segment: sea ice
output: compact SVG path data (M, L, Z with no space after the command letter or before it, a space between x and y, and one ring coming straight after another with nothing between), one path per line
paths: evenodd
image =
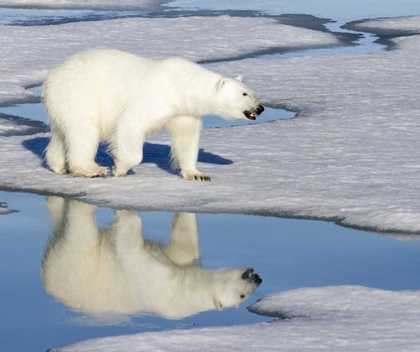
M218 351L222 350L251 351L293 351L324 350L350 352L358 352L367 350L371 352L404 351L416 351L420 343L420 336L418 332L420 328L420 292L416 291L393 292L357 286L331 286L333 287L299 289L266 296L249 308L254 313L286 319L264 323L226 327L208 328L147 333L95 339L51 350L56 352L119 351L197 351Z

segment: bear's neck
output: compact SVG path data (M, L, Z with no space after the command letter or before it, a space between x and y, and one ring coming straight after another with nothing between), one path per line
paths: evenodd
M178 78L174 93L173 95L174 99L173 103L176 109L178 115L201 116L214 113L214 96L216 89L217 83L221 77L221 76L217 74L199 67L194 72L188 75Z

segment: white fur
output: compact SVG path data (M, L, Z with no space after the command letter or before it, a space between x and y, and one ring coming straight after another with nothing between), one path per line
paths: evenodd
M50 71L44 83L43 98L50 121L52 134L46 154L47 163L55 173L64 173L68 171L74 175L86 177L104 176L108 173L107 169L96 164L94 160L99 142L104 141L110 143L110 151L115 161L114 176L124 176L133 167L141 162L143 157L142 147L147 136L164 128L168 129L171 135L172 157L181 169L181 175L186 179L209 180L196 169L202 115L215 114L226 117L245 119L244 110L256 110L259 103L250 90L238 80L226 78L205 69L198 65L179 58L173 58L159 61L151 60L117 50L103 49L78 53Z
M47 197L47 206L53 227L52 236L45 251L42 267L42 277L46 291L64 304L77 311L87 313L113 312L122 313L151 313L170 318L177 319L203 311L237 305L249 297L258 285L252 280L246 280L240 277L246 269L237 269L210 271L203 269L200 263L200 255L195 214L180 213L174 216L169 244L165 246L143 238L140 217L135 213L128 211L115 211L115 221L108 228L98 229L94 215L95 206L58 197Z

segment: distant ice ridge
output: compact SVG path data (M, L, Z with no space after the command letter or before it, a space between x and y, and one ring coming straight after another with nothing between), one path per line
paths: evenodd
M166 58L172 56L179 56L194 61L226 59L248 55L254 52L262 52L280 48L298 48L341 45L333 34L284 25L271 18L246 18L221 16L216 17L150 18L138 18L72 23L53 26L0 26L0 62L0 105L35 101L39 98L32 92L23 88L41 83L49 69L56 65L70 55L83 50L104 47L129 51L133 53L151 58Z
M361 31L370 32L381 34L398 34L398 32L406 34L418 34L420 31L420 23L419 16L410 16L408 17L384 18L352 22L348 27L352 29Z
M226 350L233 351L297 351L322 350L346 352L358 352L367 350L371 352L416 351L420 345L420 292L406 291L398 292L386 291L357 286L337 286L333 287L299 289L266 296L250 307L251 311L264 315L287 318L283 320L249 325L158 332L94 339L51 350L57 352L75 352L102 351L106 352L127 351L137 352L144 351L214 351Z
M163 0L91 0L87 1L83 0L0 0L0 7L23 8L29 8L74 9L88 9L111 10L125 10L130 9L136 10L154 8L167 1Z

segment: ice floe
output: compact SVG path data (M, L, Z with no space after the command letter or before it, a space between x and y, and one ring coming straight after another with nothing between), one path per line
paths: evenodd
M129 177L88 180L53 174L43 166L42 155L48 139L48 133L29 137L16 136L0 140L1 156L0 183L4 189L17 189L44 193L77 194L84 200L122 208L155 209L174 211L227 212L251 213L326 219L347 225L397 233L418 233L420 229L420 201L417 195L420 190L420 163L417 157L419 146L417 131L420 123L418 101L420 73L416 65L420 51L420 36L394 39L399 50L369 54L297 58L284 60L252 59L231 62L213 68L229 76L244 75L245 82L265 104L297 111L300 118L234 128L208 129L203 132L199 160L201 170L212 177L213 182L209 184L186 182L174 175L169 166L169 148L166 136L153 137L145 147L145 159ZM220 17L209 21L197 18L177 19L169 32L173 34L183 23L198 27L198 22L216 27L237 20L227 17ZM221 54L195 48L193 58L205 60ZM132 20L116 20L111 24L118 35L121 25ZM72 36L69 30L85 23L55 27L54 31L67 27L65 36ZM261 36L266 28L277 28L275 23L268 24L262 19ZM155 42L150 56L162 55ZM179 46L172 42L165 50L173 51ZM59 43L51 50L61 56L60 47ZM110 164L110 159L101 153L104 164ZM28 71L26 75L29 80L38 75ZM38 48L35 37L29 48ZM87 38L94 33L92 29L84 32ZM43 34L45 43L52 30ZM235 55L246 49L235 49ZM43 28L30 28L34 32ZM149 33L155 32L151 26Z
M420 34L420 16L411 16L409 17L383 18L368 20L363 20L352 22L346 25L346 29L347 28L359 31L369 32L374 33L380 35L397 35Z
M372 352L403 351L415 351L420 344L420 336L418 332L420 328L420 293L416 291L393 292L357 286L335 286L320 288L308 288L288 291L267 296L249 308L256 313L286 319L250 325L184 330L175 330L163 332L138 334L95 339L51 350L63 352L106 351L149 351L153 350L166 351L210 351L227 350L250 351L292 351L325 350L349 352L368 350Z

